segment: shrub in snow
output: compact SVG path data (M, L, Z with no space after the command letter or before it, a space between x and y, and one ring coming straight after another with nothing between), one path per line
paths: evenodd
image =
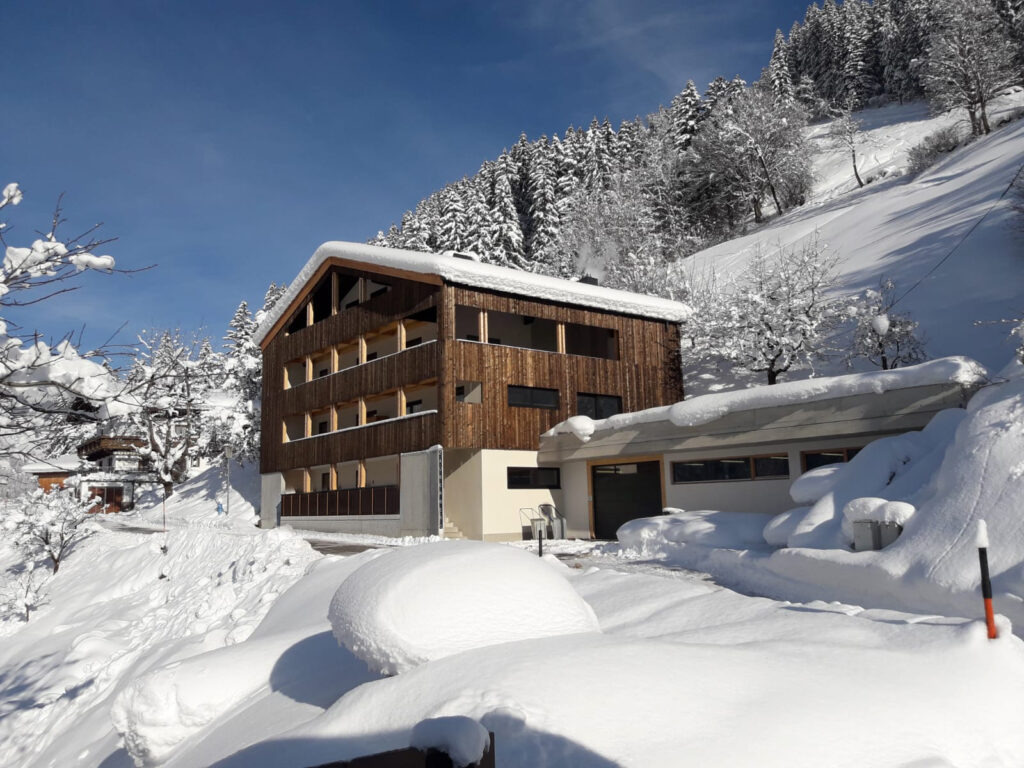
M850 313L857 323L852 347L847 357L848 362L861 357L884 370L921 363L927 359L923 342L917 335L918 324L907 313L895 312L893 308L897 300L895 282L884 277L880 282L878 290L867 290L856 304L850 308Z
M450 541L417 546L389 552L361 566L343 582L331 602L329 617L336 639L375 671L394 675L423 663L474 648L525 639L600 630L593 612L555 567L526 552L503 545L464 541Z
M923 172L933 165L942 155L952 152L959 147L961 138L958 129L954 126L948 126L934 132L926 137L923 141L911 148L908 153L909 164L908 168L910 173L915 175Z
M24 566L21 571L16 574L5 584L0 592L0 617L11 615L23 616L25 623L30 620L31 613L46 602L42 590L48 576L40 569L36 568L34 562L29 561Z
M78 498L77 489L53 489L48 492L38 489L28 497L15 504L15 508L7 513L3 521L4 528L9 532L14 543L28 559L44 556L51 560L53 574L57 572L62 561L72 546L87 536L91 532L83 527L93 503L91 499L83 502Z
M673 544L696 544L704 546L737 549L763 548L763 516L752 514L706 510L690 511L668 508L665 515L631 520L620 527L615 535L622 547L640 551L650 550L665 542Z

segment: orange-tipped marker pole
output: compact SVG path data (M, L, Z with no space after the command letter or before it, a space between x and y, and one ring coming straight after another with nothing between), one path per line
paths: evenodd
M984 520L978 520L976 534L976 544L978 548L981 574L981 585L989 639L996 639L998 634L995 622L992 601L992 590L988 566L987 551L989 544L986 524Z

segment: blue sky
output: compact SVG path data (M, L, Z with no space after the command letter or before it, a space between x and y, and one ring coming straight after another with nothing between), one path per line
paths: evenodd
M183 327L219 337L240 299L258 306L270 281L290 281L319 243L330 239L365 241L435 189L476 169L526 132L531 139L608 116L615 124L667 104L691 77L701 89L718 74L755 79L770 55L773 32L802 17L807 0L573 2L530 0L507 2L173 2L138 0L41 3L15 0L5 5L3 133L0 139L0 184L18 180L27 198L18 208L6 209L10 243L21 244L45 226L57 195L64 191L69 233L102 220L104 234L119 237L108 249L124 269L156 264L155 269L133 276L89 277L81 290L9 319L56 336L85 325L84 342L96 345L126 323L116 340L129 344L142 328Z

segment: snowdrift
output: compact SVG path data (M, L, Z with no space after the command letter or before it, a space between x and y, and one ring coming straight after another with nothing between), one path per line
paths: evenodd
M522 550L500 545L469 541L447 541L392 551L363 565L341 585L331 604L329 617L336 639L378 674L399 674L424 663L475 648L526 639L600 630L593 612L556 569L562 569Z

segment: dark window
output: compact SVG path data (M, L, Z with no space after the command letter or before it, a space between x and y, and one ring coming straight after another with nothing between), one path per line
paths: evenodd
M783 478L789 478L789 468L788 455L780 455L763 456L684 461L672 463L672 473L673 483L710 482L740 480Z
M377 359L379 353L375 352L370 352L372 353L367 353L366 357L366 361L368 362Z
M622 412L622 400L620 396L583 393L577 393L577 414L588 416L593 419L603 419Z
M465 339L471 341L479 341L479 335L477 334L466 334Z
M529 467L507 467L507 489L560 489L560 472L559 468Z
M417 346L421 344L423 340L422 337L417 337L406 340L406 348Z
M862 448L843 448L804 452L801 455L803 470L807 471L831 464L845 462L853 458Z
M329 421L320 421L317 426L317 434L319 435L326 434L329 430Z
M423 400L413 400L411 401L407 401L406 406L406 414L412 414L417 413L423 410Z
M617 336L615 330L570 323L565 323L565 350L567 354L618 360Z
M321 475L321 490L329 490L330 486L330 472L322 472Z
M748 480L752 478L751 469L751 463L749 458L729 458L727 459L699 460L676 462L672 462L672 469L673 483L707 482L733 480Z
M305 306L303 306L301 310L297 312L291 321L287 329L287 333L290 334L295 333L306 327L307 323L306 322L307 319Z
M509 385L508 390L508 405L516 407L530 407L550 409L557 409L559 405L559 391L554 389L517 386Z
M324 369L320 369L318 372L318 377L323 377L329 374L329 369L325 368Z
M755 478L783 477L789 477L789 461L787 455L775 455L771 456L761 456L753 458L754 470L754 474Z

